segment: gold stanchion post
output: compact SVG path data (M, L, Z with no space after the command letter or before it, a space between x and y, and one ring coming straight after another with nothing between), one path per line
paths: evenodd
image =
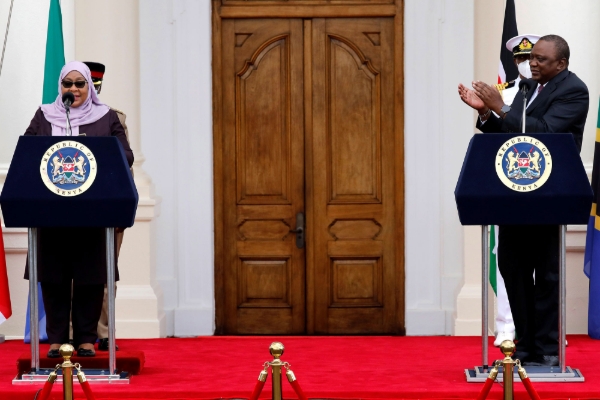
M283 364L280 358L284 352L284 347L282 343L278 342L273 342L269 348L270 353L274 358L270 364L272 369L272 400L282 400L282 380L281 369Z
M63 400L73 400L73 370L74 364L70 360L74 352L74 347L69 344L64 344L60 347L59 351L64 360L61 366L62 370L63 384Z
M515 361L510 357L514 354L516 347L513 341L505 340L500 345L500 349L505 357L502 362L503 370L503 374L504 400L513 400L514 396L513 379Z

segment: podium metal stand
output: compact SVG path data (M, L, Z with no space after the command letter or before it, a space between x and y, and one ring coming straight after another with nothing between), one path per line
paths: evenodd
M115 321L115 267L114 228L105 228L107 267L108 322L109 363L106 370L100 369L84 369L87 380L91 383L113 383L128 384L130 379L129 373L117 371L116 366ZM44 383L53 369L44 370L40 368L38 302L37 253L37 228L28 228L28 257L30 302L31 306L30 321L31 371L13 379L13 385L30 384L35 382ZM62 375L58 376L57 381L62 381Z
M579 369L574 369L566 365L566 225L559 225L559 324L558 328L559 336L559 367L527 367L527 374L531 381L550 382L581 382L585 380ZM489 324L488 299L489 271L490 267L489 258L489 230L488 225L482 225L482 365L464 371L468 382L485 382L489 374L489 353L488 328ZM521 380L516 371L513 378L516 382ZM498 380L502 382L502 374L498 373Z

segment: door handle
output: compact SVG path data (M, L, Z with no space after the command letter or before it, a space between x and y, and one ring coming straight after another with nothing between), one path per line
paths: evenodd
M290 230L290 233L296 234L296 244L297 248L304 248L305 244L305 220L304 215L301 211L296 214L296 229Z

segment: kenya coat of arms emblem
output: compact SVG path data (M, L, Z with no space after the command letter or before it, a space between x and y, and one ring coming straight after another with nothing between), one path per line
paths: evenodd
M91 185L96 177L97 169L95 158L91 151L85 146L80 143L73 141L63 141L54 145L47 150L42 158L40 169L41 176L44 183L51 191L61 196L76 196L86 191Z
M519 136L507 140L498 151L495 161L497 174L501 181L510 189L521 192L526 192L538 189L546 182L550 175L552 168L552 159L550 153L545 145L537 139L527 136Z

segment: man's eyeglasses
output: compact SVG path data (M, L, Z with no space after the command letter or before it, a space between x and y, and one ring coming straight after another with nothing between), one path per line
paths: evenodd
M88 81L74 81L76 82L71 81L67 81L63 80L64 81L61 81L62 86L67 89L71 88L73 85L74 84L76 88L80 88L78 89L84 88L87 82Z

